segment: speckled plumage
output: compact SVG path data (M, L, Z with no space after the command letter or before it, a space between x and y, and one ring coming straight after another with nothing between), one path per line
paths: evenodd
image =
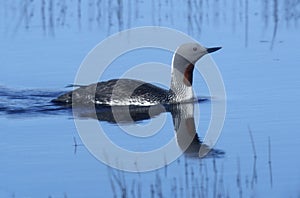
M79 88L62 95L52 101L52 102L70 104L74 102L78 104L83 104L94 103L100 105L135 105L146 106L158 104L166 104L172 101L172 97L173 93L171 91L163 89L152 84L137 80L129 79L115 79L107 81L95 83L88 86L83 86Z

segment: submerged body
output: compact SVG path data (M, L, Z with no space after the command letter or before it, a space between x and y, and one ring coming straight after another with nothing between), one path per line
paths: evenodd
M188 43L180 46L174 53L172 62L171 81L171 85L169 90L164 89L149 83L137 80L129 79L115 79L103 82L95 83L87 86L83 86L60 96L56 99L52 100L52 102L62 104L70 104L75 103L80 105L89 104L117 106L129 105L146 106L161 104L171 104L183 102L194 101L194 96L192 86L194 65L204 55L220 49L220 47L214 48L205 48L196 43Z

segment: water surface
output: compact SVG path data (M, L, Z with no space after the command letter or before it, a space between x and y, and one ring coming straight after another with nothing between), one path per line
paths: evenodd
M80 1L68 0L62 1L51 0L47 1L0 1L0 8L0 70L0 129L1 133L0 150L0 178L0 197L120 197L124 195L131 197L217 197L299 197L300 173L299 168L300 162L297 153L300 137L298 132L300 115L298 108L300 82L299 77L299 30L300 2L292 0L275 0L253 1L244 0L224 1L176 1L172 0L160 1ZM225 153L221 156L198 159L184 155L168 166L159 170L145 173L128 173L109 168L94 158L83 145L76 130L71 110L53 105L49 101L69 89L63 87L73 83L78 68L84 57L96 44L112 34L125 29L145 25L156 25L170 27L184 32L193 37L206 46L223 46L222 50L212 55L222 74L227 94L227 113L224 128L215 148ZM147 150L159 147L175 134L171 113L163 113L152 119L166 119L166 123L162 129L152 139L133 140L116 125L102 120L100 125L109 131L109 137L120 146L134 150ZM172 53L146 50L134 59L118 61L107 70L102 79L116 78L120 76L135 64L150 60L170 64ZM199 103L201 114L197 133L201 140L204 136L209 123L211 102ZM210 96L200 73L194 75L194 87L198 96ZM147 124L150 120L144 120L139 124Z

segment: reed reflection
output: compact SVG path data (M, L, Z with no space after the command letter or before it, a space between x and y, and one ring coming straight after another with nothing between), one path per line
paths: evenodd
M22 1L20 4L15 1L0 3L0 7L3 11L3 23L5 31L16 33L22 28L39 30L45 34L50 36L54 36L57 29L65 28L78 30L100 31L108 35L125 29L143 25L152 25L165 26L179 29L187 32L192 36L196 38L205 30L212 28L216 30L220 29L225 31L229 28L233 32L242 36L246 47L251 43L249 31L254 29L261 30L263 34L267 34L271 43L270 49L273 48L277 33L280 29L293 27L297 29L300 17L300 2L293 0L282 1L274 0L264 0L260 2L255 2L247 0L237 0L229 2L223 1L198 1L194 0L182 1L169 0L147 1L130 0L125 2L118 0L106 1L100 0L78 1L66 0L42 0L40 1ZM255 16L261 16L261 22L262 28L256 23L250 23L256 20ZM280 19L285 19L280 21L280 25L278 25Z

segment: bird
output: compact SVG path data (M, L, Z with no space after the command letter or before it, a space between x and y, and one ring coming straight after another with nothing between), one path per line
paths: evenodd
M130 105L139 106L149 106L161 104L163 105L168 104L177 104L177 103L193 101L194 97L192 86L193 82L193 73L196 62L207 54L214 52L222 48L219 47L206 48L195 42L196 43L186 43L179 46L175 51L173 55L171 67L171 80L170 89L165 89L144 81L132 79L114 79L106 81L94 83L86 86L81 86L74 90L61 95L51 101L56 104L69 105L73 103L85 105L86 104L104 105L113 106L126 106Z

